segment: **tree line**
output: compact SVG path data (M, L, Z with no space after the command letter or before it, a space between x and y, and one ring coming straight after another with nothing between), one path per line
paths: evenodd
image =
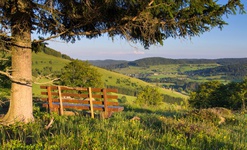
M247 64L247 58L231 58L213 59L172 59L160 57L148 57L150 58L137 59L139 60L131 61L118 61L110 60L112 61L107 60L103 61L93 61L89 62L96 66L102 67L107 69L111 69L111 70L119 68L126 68L130 66L143 67L147 67L157 65L179 64L209 64L213 63L221 65L221 66L243 64Z
M214 68L210 68L198 70L192 71L188 71L183 74L185 74L193 77L194 76L198 76L196 75L203 76L212 76L221 75L225 76L226 79L241 81L246 76L247 72L247 61L246 63L232 64L227 65L223 66L219 66Z
M65 54L63 54L60 52L55 50L48 47L45 47L43 50L44 53L50 55L60 58L71 60L72 60L74 59L69 56Z

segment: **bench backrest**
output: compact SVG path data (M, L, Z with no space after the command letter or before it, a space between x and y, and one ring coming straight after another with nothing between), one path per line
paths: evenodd
M41 94L47 96L41 99L47 102L48 102L49 108L49 109L53 109L53 102L68 103L72 103L77 104L75 103L85 104L100 105L104 105L104 111L108 111L108 106L117 106L120 104L116 101L118 97L117 95L113 95L112 93L117 93L118 91L117 89L97 88L86 88L76 87L58 86L40 86L41 89L46 89L46 91L42 92L41 93ZM90 104L90 100L91 98L91 102ZM115 101L112 100L116 99L115 100Z

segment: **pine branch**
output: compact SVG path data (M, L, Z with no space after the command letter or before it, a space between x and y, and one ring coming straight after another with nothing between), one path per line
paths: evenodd
M49 79L51 81L44 82L40 83L42 82L37 82L35 81L32 83L40 85L51 84L55 81L57 81L61 79L59 78L51 78L52 74L50 74L46 76L39 76L35 79L37 80L43 78Z
M6 72L2 71L0 71L0 75L1 74L7 77L13 82L18 83L24 85L31 86L32 84L32 80L28 80L24 78L15 78L10 74L8 70Z
M47 84L51 84L55 81L60 80L60 78L56 78L54 79L50 80L52 81L44 82L40 83L42 82L33 82L34 84L43 85Z

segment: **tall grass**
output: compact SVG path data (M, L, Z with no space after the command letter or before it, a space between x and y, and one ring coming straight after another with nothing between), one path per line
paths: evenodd
M186 109L175 107L160 107L152 108L148 107L144 108L136 106L126 106L126 110L123 112L114 114L113 117L104 120L100 119L93 119L79 115L77 116L60 116L40 111L38 107L35 107L35 122L27 124L17 124L9 126L0 126L0 147L3 149L64 149L115 150L126 149L130 150L137 149L153 149L157 150L172 149L230 149L247 149L247 130L245 129L247 125L247 117L242 114L234 114L225 118L225 122L221 124L218 124L218 120L212 119L211 114L194 112ZM52 118L54 118L54 122L49 129L45 129L45 126L49 123ZM134 116L138 119L133 119Z

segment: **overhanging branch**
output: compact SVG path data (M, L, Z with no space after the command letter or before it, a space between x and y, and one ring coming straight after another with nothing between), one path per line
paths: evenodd
M55 83L53 82L61 79L60 78L57 78L53 79L50 81L40 83L42 82L32 82L35 84L42 85Z
M0 71L0 75L1 74L7 77L13 82L18 83L24 85L31 86L32 84L32 80L28 80L24 78L15 78L8 72L10 71L3 72L5 71Z
M54 81L60 80L60 78L54 78L50 77L53 75L51 74L44 76L39 76L35 79L37 80L43 78L49 79L50 81L40 83L42 82L39 82L33 81L34 84L43 85L47 84L51 84L55 82Z
M50 36L50 37L38 40L33 40L32 44L33 43L39 43L50 40L51 39L57 38L58 37L66 33L68 31L63 31L65 32L62 32L56 35Z

